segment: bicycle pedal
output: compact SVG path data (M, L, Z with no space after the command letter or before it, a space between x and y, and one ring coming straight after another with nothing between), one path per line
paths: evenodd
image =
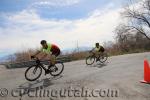
M45 75L49 74L50 72L51 71L47 70L45 71Z
M97 58L96 61L97 63L99 60L99 58Z

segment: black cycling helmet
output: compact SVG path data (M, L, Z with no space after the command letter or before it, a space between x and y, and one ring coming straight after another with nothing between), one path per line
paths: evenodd
M41 44L46 44L47 43L46 40L41 40Z
M99 45L99 43L95 43L95 45Z

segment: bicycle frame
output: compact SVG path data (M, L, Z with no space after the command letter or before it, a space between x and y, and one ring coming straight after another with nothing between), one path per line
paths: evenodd
M95 53L92 51L88 52L90 53L90 56L96 58Z
M42 67L40 68L44 69L44 71L48 70L46 69L38 58L36 58L36 66L38 67Z
M38 58L34 58L34 59L36 63L37 64L35 64L28 68L27 69L25 72L25 78L30 81L34 81L40 77L42 73L42 69L44 69L45 73L46 74L44 75L49 74L53 76L57 76L61 74L64 68L64 66L62 62L57 62L57 64L61 64L61 70L58 70L57 66L53 66L56 68L54 69L50 69L44 66L44 64L42 63L43 62L38 59ZM33 78L29 78L27 73L28 73L30 69L31 69L34 68L33 72L32 72L34 76L34 74L39 75ZM40 70L37 72L41 72L38 74L36 74L37 70L38 69ZM47 64L46 65L50 65L48 64Z

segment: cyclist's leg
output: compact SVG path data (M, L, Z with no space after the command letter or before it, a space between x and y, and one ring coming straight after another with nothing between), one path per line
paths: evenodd
M98 56L102 57L103 60L103 55L105 51L105 49L103 47L100 51L100 55Z
M97 62L99 58L99 51L94 50L93 53L95 54L96 60Z
M49 53L48 58L50 62L49 66L48 67L47 73L49 73L49 71L48 71L51 67L52 66L56 65L55 64L55 55L50 54Z
M95 49L94 53L96 58L100 57L99 56L99 51L96 51Z
M52 66L56 64L56 57L60 55L60 50L59 49L52 51L52 54L50 55L50 59L51 65Z
M50 63L49 67L55 65L55 60L56 62L55 58L56 60L56 56L52 54L50 54L49 53L48 58L50 62Z

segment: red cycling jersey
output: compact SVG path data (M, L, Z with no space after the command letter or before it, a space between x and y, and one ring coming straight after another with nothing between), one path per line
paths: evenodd
M54 44L53 45L52 43L51 48L52 55L58 56L60 54L60 50L58 46Z

